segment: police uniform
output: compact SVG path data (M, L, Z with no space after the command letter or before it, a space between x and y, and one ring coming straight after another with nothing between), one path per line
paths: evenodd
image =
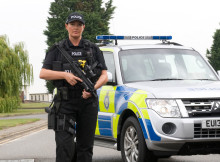
M98 110L98 98L93 96L87 99L81 98L82 94L83 88L80 83L75 84L77 85L72 86L65 80L57 80L52 83L57 87L59 95L56 97L54 105L55 105L57 113L60 119L66 120L64 129L56 130L55 129L56 150L56 162L68 162L73 161L74 151L74 146L73 142L74 138L73 134L69 130L69 128L76 128L77 154L77 162L92 162L94 136L97 118ZM63 48L74 60L80 62L84 62L82 66L89 65L94 68L93 71L97 76L90 78L94 84L97 80L101 74L101 70L107 70L102 52L100 50L96 45L92 43L87 40L81 39L81 40L78 46L74 46L69 39L66 39L53 46L46 55L42 69L43 68L52 70L61 71L72 72L70 68L68 63L56 47L59 46ZM76 127L69 122L73 120L76 121Z

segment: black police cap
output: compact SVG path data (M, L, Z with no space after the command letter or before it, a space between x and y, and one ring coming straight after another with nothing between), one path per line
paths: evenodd
M84 24L85 24L85 19L84 21L83 15L77 12L72 12L74 13L71 13L68 17L66 21L66 25L67 24L73 21L78 21Z

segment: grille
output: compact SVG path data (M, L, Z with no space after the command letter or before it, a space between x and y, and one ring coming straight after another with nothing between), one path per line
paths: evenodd
M203 117L216 116L220 116L220 108L216 109L218 110L213 111L212 108L212 107L214 103L215 102L219 104L220 103L220 99L208 99L194 100L190 99L192 100L182 100L188 113L189 117Z
M195 123L194 126L194 138L215 138L220 137L220 129L202 129L202 125L197 123Z

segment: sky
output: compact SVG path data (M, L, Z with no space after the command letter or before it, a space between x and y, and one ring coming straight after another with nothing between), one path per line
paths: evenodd
M110 33L116 35L143 35L147 36L158 35L172 35L173 41L193 48L202 54L205 55L207 49L211 48L213 41L213 36L217 28L220 29L220 0L134 0L113 0L113 4L116 8L110 23ZM46 37L43 33L47 26L47 18L49 17L49 13L50 4L55 0L0 0L0 35L7 35L11 47L18 42L23 42L25 45L25 50L27 50L29 55L29 62L33 65L34 75L34 82L29 89L29 93L43 93L47 92L45 85L45 81L39 78L39 73L42 66L42 62L45 56L45 51L47 48ZM129 43L147 43L147 41L130 41ZM124 44L129 42L127 41L120 41L119 44ZM104 0L105 2L109 0Z

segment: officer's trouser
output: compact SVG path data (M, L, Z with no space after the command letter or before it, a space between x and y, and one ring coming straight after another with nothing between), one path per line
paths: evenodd
M75 106L77 106L76 117L76 122L77 124L76 128L77 154L77 161L74 157L74 150L73 135L70 133L66 131L55 131L56 149L56 162L92 162L93 148L94 141L94 137L96 125L98 110L98 103L97 99L94 101L89 103L83 102L79 102L81 103Z

